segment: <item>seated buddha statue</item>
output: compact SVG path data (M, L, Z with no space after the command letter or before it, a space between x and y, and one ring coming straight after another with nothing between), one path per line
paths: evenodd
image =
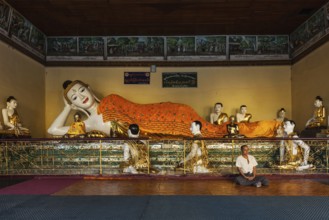
M236 115L237 122L250 122L250 120L252 117L253 116L249 113L247 113L247 106L245 105L241 105L240 108L240 110Z
M5 130L8 130L12 132L17 136L23 136L28 135L30 134L29 129L26 128L22 126L20 118L16 109L18 104L16 99L12 96L11 96L7 98L7 104L6 108L2 109L2 113L4 122Z
M214 106L214 112L210 114L210 121L213 125L214 124L220 125L228 121L228 116L227 114L222 112L223 106L223 104L221 103L216 103Z
M78 112L74 114L74 122L71 124L69 129L66 135L64 136L71 137L85 137L86 133L85 125L83 121L81 121L81 116Z
M81 81L77 80L75 81L67 81L63 83L64 93L64 108L56 118L48 129L48 133L52 135L61 136L67 133L70 127L65 125L68 116L72 110L78 110L84 113L88 117L84 121L87 133L93 130L98 130L110 136L113 127L115 127L116 135L120 136L121 134L126 135L130 124L138 124L139 126L141 135L151 138L175 138L192 137L190 130L191 122L196 120L201 122L203 126L203 137L222 137L227 134L226 124L218 125L211 124L196 113L190 106L183 104L169 102L165 102L149 104L140 104L129 101L118 95L112 94L100 100L94 94L89 86ZM274 137L276 128L279 124L276 120L262 121L255 123L243 123L246 125L239 126L240 133L248 137Z
M315 108L313 114L313 115L306 123L306 128L318 128L323 127L321 128L326 128L326 113L325 108L323 105L323 99L319 96L318 95L315 99L314 104Z
M240 135L239 132L239 126L236 122L235 116L230 116L230 121L228 125L227 123L227 135L224 136L227 138L241 138L245 137L244 135Z

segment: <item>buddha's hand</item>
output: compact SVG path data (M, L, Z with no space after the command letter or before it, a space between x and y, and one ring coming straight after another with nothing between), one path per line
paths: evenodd
M69 104L67 100L66 100L64 96L63 99L65 106L64 108L68 109L77 110L77 107L73 104Z

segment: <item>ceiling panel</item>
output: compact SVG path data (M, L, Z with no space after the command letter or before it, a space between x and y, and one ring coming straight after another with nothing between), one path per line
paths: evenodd
M8 0L6 1L48 36L95 36L99 35L104 36L108 35L117 36L141 35L158 36L183 35L217 35L240 34L289 34L325 4L328 0L205 0Z

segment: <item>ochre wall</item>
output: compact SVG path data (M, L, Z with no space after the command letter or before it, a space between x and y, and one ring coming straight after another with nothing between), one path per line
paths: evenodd
M324 100L324 105L327 111L329 110L329 92L327 83L329 82L329 41L314 51L292 66L292 105L293 113L292 111L293 118L296 122L297 130L301 131L304 129L306 121L311 118L313 113L314 107L314 98L319 94Z
M6 107L6 99L10 96L14 96L18 102L17 110L24 126L30 129L32 137L44 137L45 135L45 69L43 65L24 55L1 41L0 42L0 74L1 78L0 83L0 107L1 109ZM3 126L3 118L1 112L1 122Z
M124 71L150 71L148 67L120 67L115 68L105 67L46 67L46 128L48 128L52 122L62 110L64 106L62 92L62 83L66 80L74 80L78 79L83 81L90 85L96 95L101 98L112 93L118 94L129 100L138 103L151 103L168 101L187 104L191 106L202 116L208 120L209 115L215 102L222 102L224 105L224 111L229 114L235 114L241 104L247 104L249 112L253 114L253 120L275 119L277 110L283 107L287 109L287 116L291 117L291 66L245 66L241 67L158 67L156 73L151 73L151 81L150 85L123 85ZM162 72L197 72L198 76L198 88L162 88ZM73 120L70 116L68 123Z

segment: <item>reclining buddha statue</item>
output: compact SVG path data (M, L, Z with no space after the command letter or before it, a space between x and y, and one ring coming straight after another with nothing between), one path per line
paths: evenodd
M78 110L84 112L88 117L84 121L87 133L96 130L102 132L110 137L114 127L116 133L126 137L129 124L138 124L140 129L141 135L153 138L174 138L192 137L190 130L191 121L199 120L203 125L203 137L211 137L218 138L224 136L227 132L226 124L220 125L215 125L208 122L200 116L188 105L169 102L165 102L152 104L139 104L129 101L118 95L112 94L100 100L94 95L90 87L82 81L77 80L75 81L67 81L63 82L65 107L48 129L48 133L52 135L59 136L65 135L69 129L69 126L65 126L66 119L72 110ZM239 124L239 132L247 137L271 137L275 136L275 132L280 123L274 120L270 121L263 121Z

